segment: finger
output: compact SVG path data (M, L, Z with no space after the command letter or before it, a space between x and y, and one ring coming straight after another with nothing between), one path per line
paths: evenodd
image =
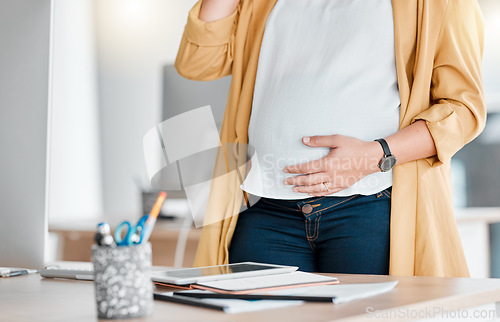
M327 162L327 158L321 158L306 163L294 165L292 165L285 167L283 171L287 173L304 174L308 174L324 172L326 167Z
M330 189L330 191L326 191L315 193L309 193L310 196L314 197L318 197L330 195L343 190L346 189L344 187L340 188Z
M305 186L295 186L292 191L303 193L321 193L326 192L329 194L339 191L338 188L330 188L330 191L328 191L323 183L313 185Z
M326 136L318 136L304 137L302 140L305 145L313 147L330 147L335 148L338 146L341 136L339 135L328 135Z
M303 186L308 185L312 185L330 181L330 178L324 172L320 172L320 173L309 174L305 175L300 175L292 177L287 178L284 182L284 184L289 185L298 185Z

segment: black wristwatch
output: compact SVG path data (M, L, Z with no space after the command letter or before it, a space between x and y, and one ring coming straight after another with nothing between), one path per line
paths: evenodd
M376 139L375 141L379 142L381 145L383 149L384 153L384 157L379 161L378 165L382 172L386 172L391 170L395 165L397 160L395 156L393 155L392 154L387 143L384 139L380 138L382 139Z

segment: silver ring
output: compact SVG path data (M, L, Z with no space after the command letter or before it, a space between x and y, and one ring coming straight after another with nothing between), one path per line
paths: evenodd
M326 182L323 182L323 184L329 193L330 190Z

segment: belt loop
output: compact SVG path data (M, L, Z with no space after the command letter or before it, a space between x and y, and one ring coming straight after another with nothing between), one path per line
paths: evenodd
M296 204L299 210L301 210L303 205L307 202L303 200L301 200L296 203Z

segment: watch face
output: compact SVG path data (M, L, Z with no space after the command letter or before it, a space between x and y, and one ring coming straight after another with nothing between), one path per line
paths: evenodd
M396 158L393 156L389 156L381 159L379 166L382 171L385 172L386 172L392 169L396 163Z

